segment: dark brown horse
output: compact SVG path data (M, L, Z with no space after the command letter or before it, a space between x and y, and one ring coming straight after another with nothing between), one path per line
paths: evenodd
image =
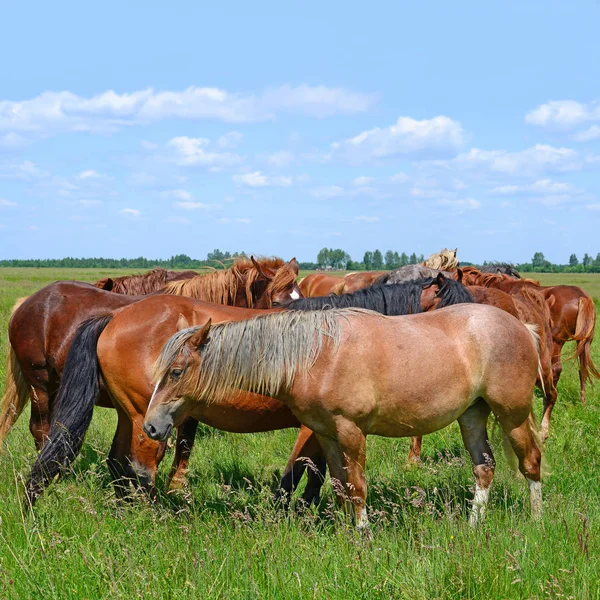
M67 354L79 325L85 320L109 313L144 298L139 296L130 296L103 291L88 284L73 282L57 282L40 290L16 306L9 324L10 349L7 364L7 383L0 411L0 444L30 399L32 403L30 429L39 450L42 446L49 432L53 401ZM198 277L203 283L195 282L196 292L204 286L205 294L217 293L218 285L224 288L223 296L230 299L232 291L234 300L244 306L263 308L273 305L285 305L300 296L296 280L299 267L294 259L287 264L280 259L260 259L253 262L246 259L234 264L235 270L217 271ZM102 406L111 406L110 399L101 396L100 401ZM170 289L172 295L182 290Z
M177 280L187 279L198 276L198 273L190 270L186 271L169 271L161 268L157 268L140 275L130 275L113 278L106 278L96 281L93 285L98 288L116 293L128 295L146 295L162 289L169 282Z
M32 499L40 494L49 478L74 458L91 419L99 378L112 399L119 415L119 422L109 459L109 465L115 479L136 478L146 487L152 488L157 466L164 450L141 433L141 424L152 393L150 368L164 342L176 331L181 318L187 323L193 324L209 318L215 321L246 319L259 313L195 301L189 298L174 298L158 295L128 306L113 314L86 321L76 335L68 355L58 396L50 437L52 443L45 446L32 470L30 493ZM388 314L405 314L424 311L461 301L463 297L471 298L469 292L457 282L440 279L368 289L344 296L298 300L289 305L296 310L313 310L335 301L340 304L374 308ZM207 406L192 416L221 429L237 432L263 431L298 426L298 422L287 409L273 400L252 394L233 394L229 401L214 410ZM319 448L311 433L304 432L297 443L285 473L282 487L288 495L297 483L305 467L305 462L295 463L299 456L310 459L319 467L323 462ZM179 482L184 476L197 421L186 420L178 432L177 448L172 477ZM311 472L304 498L309 501L318 496L320 481L318 474Z
M473 267L463 267L463 280L466 285L477 285L496 288L512 294L524 288L537 289L547 300L554 299L550 309L552 323L554 384L557 385L562 371L561 355L564 344L570 341L576 341L576 349L574 355L579 361L580 397L582 402L586 403L586 381L592 382L592 378L600 378L600 374L592 361L591 350L596 320L595 306L591 297L579 287L566 285L552 286L540 286L537 281L530 279L516 279L506 275L482 273Z

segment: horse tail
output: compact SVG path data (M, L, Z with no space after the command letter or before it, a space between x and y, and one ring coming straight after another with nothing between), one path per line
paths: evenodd
M591 381L592 377L600 378L600 373L593 363L591 355L591 344L593 340L596 318L596 313L593 300L588 296L583 296L579 300L578 312L575 331L572 339L577 342L576 350L574 355L579 361L581 377L583 382Z
M545 397L546 393L544 383L543 372L540 355L541 351L540 338L541 340L540 334L538 330L538 326L534 324L527 324L526 322L525 326L529 332L534 342L536 348L538 360L538 379L541 385L542 391Z
M100 369L97 357L97 343L101 334L112 319L112 315L105 315L88 319L80 325L68 353L54 407L54 411L47 443L43 447L32 468L27 485L27 498L32 505L52 480L66 469L73 461L81 448L85 434L91 422L95 401L100 389Z
M6 380L4 393L0 405L0 446L8 433L20 415L29 400L29 388L22 371L15 352L12 346L9 347L6 363ZM16 311L27 298L19 298L11 310L11 315L15 313Z
M541 467L542 476L546 476L550 474L550 470L545 456L544 447L544 442L539 430L535 416L532 408L527 419L533 439L542 456ZM511 469L516 472L518 469L518 458L506 433L502 429L502 444L504 453L507 461Z

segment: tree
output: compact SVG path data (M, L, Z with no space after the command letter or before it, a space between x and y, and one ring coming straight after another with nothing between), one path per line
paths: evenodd
M570 255L569 260L569 266L573 267L578 265L579 263L579 262L576 255L574 253Z
M207 255L207 260L212 261L221 261L225 259L226 257L225 253L221 252L219 249L215 249L213 252L209 252Z
M366 270L373 270L373 252L371 251L367 251L364 255L363 261Z
M391 270L397 268L397 263L394 251L388 250L385 255L385 268Z
M400 266L405 266L409 264L409 260L408 255L404 252L403 252L400 257Z
M547 262L542 252L536 252L533 257L532 260L532 265L534 268L539 267L543 267L546 263Z
M414 252L410 255L409 259L408 264L417 264L418 260L416 255Z
M331 257L330 250L326 248L322 248L319 252L317 258L317 262L320 268L323 268L330 265Z
M585 252L582 262L583 266L585 267L589 266L592 262L592 258L586 253Z
M381 252L377 249L373 252L373 269L376 270L381 270L383 267L383 257Z

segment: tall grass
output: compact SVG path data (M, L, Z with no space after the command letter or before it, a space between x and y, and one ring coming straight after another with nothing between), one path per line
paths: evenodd
M417 468L405 466L409 441L369 437L367 463L368 501L375 537L371 544L358 537L334 508L331 486L327 483L318 509L283 511L271 501L271 489L286 462L295 437L294 431L247 435L228 434L201 426L191 462L190 489L172 494L163 493L153 505L141 496L124 503L115 498L104 461L116 425L114 411L98 408L80 458L63 480L53 485L38 504L33 515L25 514L21 503L23 483L35 455L25 413L9 435L0 462L0 598L232 598L405 598L413 600L436 598L599 598L600 590L598 579L600 500L600 385L590 391L585 408L578 401L578 379L573 364L565 368L546 452L551 471L544 484L544 518L540 524L530 521L525 481L512 475L497 452L499 464L486 521L476 531L468 527L465 516L472 493L472 471L456 425L424 439L424 466ZM91 270L71 272L3 269L0 275L0 348L4 357L8 316L14 300L57 278L97 279L105 274ZM169 453L159 471L159 487L164 491L170 459ZM600 364L600 349L594 348L594 359Z

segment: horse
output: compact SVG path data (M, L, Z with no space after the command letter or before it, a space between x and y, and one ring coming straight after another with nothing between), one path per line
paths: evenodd
M367 435L398 437L429 434L458 420L465 446L471 456L477 486L469 523L475 525L485 510L494 473L494 461L486 430L488 415L493 412L518 459L520 470L529 484L532 517L541 518L541 448L536 436L531 403L539 366L536 335L508 313L486 305L464 304L417 315L390 317L359 309L349 309L305 312L289 311L256 317L250 320L213 324L209 319L205 324L181 330L167 341L154 367L155 388L142 427L153 440L166 440L173 427L198 405L218 406L237 390L264 394L285 403L302 423L314 431L325 455L332 478L340 482L335 495L353 515L358 529L367 530L365 465Z
M580 398L582 403L586 404L586 382L592 383L594 378L600 378L600 373L594 365L591 354L591 346L594 336L596 317L595 305L591 297L579 287L566 285L550 286L541 286L537 280L523 278L517 279L506 275L483 273L473 267L463 267L463 282L467 285L478 285L500 289L511 294L524 288L534 289L541 293L548 302L553 302L549 305L552 323L553 355L552 359L554 382L557 387L562 370L562 351L564 344L570 341L576 341L576 348L573 358L577 358L579 362Z
M52 443L44 446L32 469L29 498L33 500L41 494L50 478L75 458L91 419L99 380L108 393L118 413L118 426L109 457L109 468L115 480L136 480L152 494L156 469L165 450L141 434L142 420L152 394L150 366L159 353L161 347L177 329L180 319L193 324L210 318L215 321L245 319L257 315L256 311L230 308L197 301L190 298L159 295L147 298L115 313L89 320L81 325L71 345L64 369L49 437ZM171 480L179 486L184 480L198 419L208 424L228 431L241 432L261 431L300 426L286 407L269 398L246 394L242 396L233 395L225 410L222 404L217 411L198 411L179 428ZM418 313L461 301L471 293L455 281L445 281L441 279L367 289L345 296L316 299L297 300L290 304L296 310L314 310L335 302L344 303L352 296L354 306L371 307L392 314ZM321 450L311 432L301 432L283 477L282 488L285 496L289 497L304 472L305 462L296 462L299 456L310 459L317 465L322 465ZM303 498L309 503L318 498L322 476L309 470L309 481Z
M557 399L557 391L553 380L552 361L552 343L550 309L543 296L538 292L532 289L525 289L517 294L511 295L494 288L486 288L478 286L472 286L468 288L472 296L472 302L496 307L512 315L520 320L523 324L533 326L539 337L540 372L536 384L544 396L544 402L541 425L541 437L543 442L548 438L551 414ZM412 437L408 459L408 463L419 463L421 458L421 451L422 441L421 437Z
M438 253L433 254L423 261L422 266L443 271L454 271L458 268L459 264L457 256L457 248L450 250L445 248Z
M299 283L300 290L301 290L304 297L310 297L325 296L331 293L333 289L340 285L342 278L322 273L313 273L303 278Z
M145 295L156 292L164 287L168 282L176 280L187 279L199 275L194 271L169 271L161 268L157 268L140 275L130 275L113 278L106 278L96 281L93 285L97 288L121 294L132 295Z
M480 272L485 273L504 274L515 278L520 279L521 277L519 273L513 264L502 262L490 262L478 268Z
M0 410L0 444L30 399L32 404L30 427L37 450L41 449L49 434L52 407L67 354L79 325L88 319L106 314L141 300L144 296L131 296L104 291L88 284L77 282L56 282L43 288L14 307L9 326L10 349L7 359L7 383ZM221 297L244 306L263 308L274 305L284 305L299 297L300 292L296 282L298 266L294 258L287 264L280 259L245 260L234 263L235 270L213 272L197 278L206 280L202 285L193 278L196 295L204 294L212 299ZM103 394L99 395L99 406L112 407L112 402ZM168 289L171 294L186 290Z
M382 275L375 280L374 284L393 284L425 278L436 277L441 273L447 278L452 278L454 274L448 271L443 271L425 266L421 265L405 265Z

